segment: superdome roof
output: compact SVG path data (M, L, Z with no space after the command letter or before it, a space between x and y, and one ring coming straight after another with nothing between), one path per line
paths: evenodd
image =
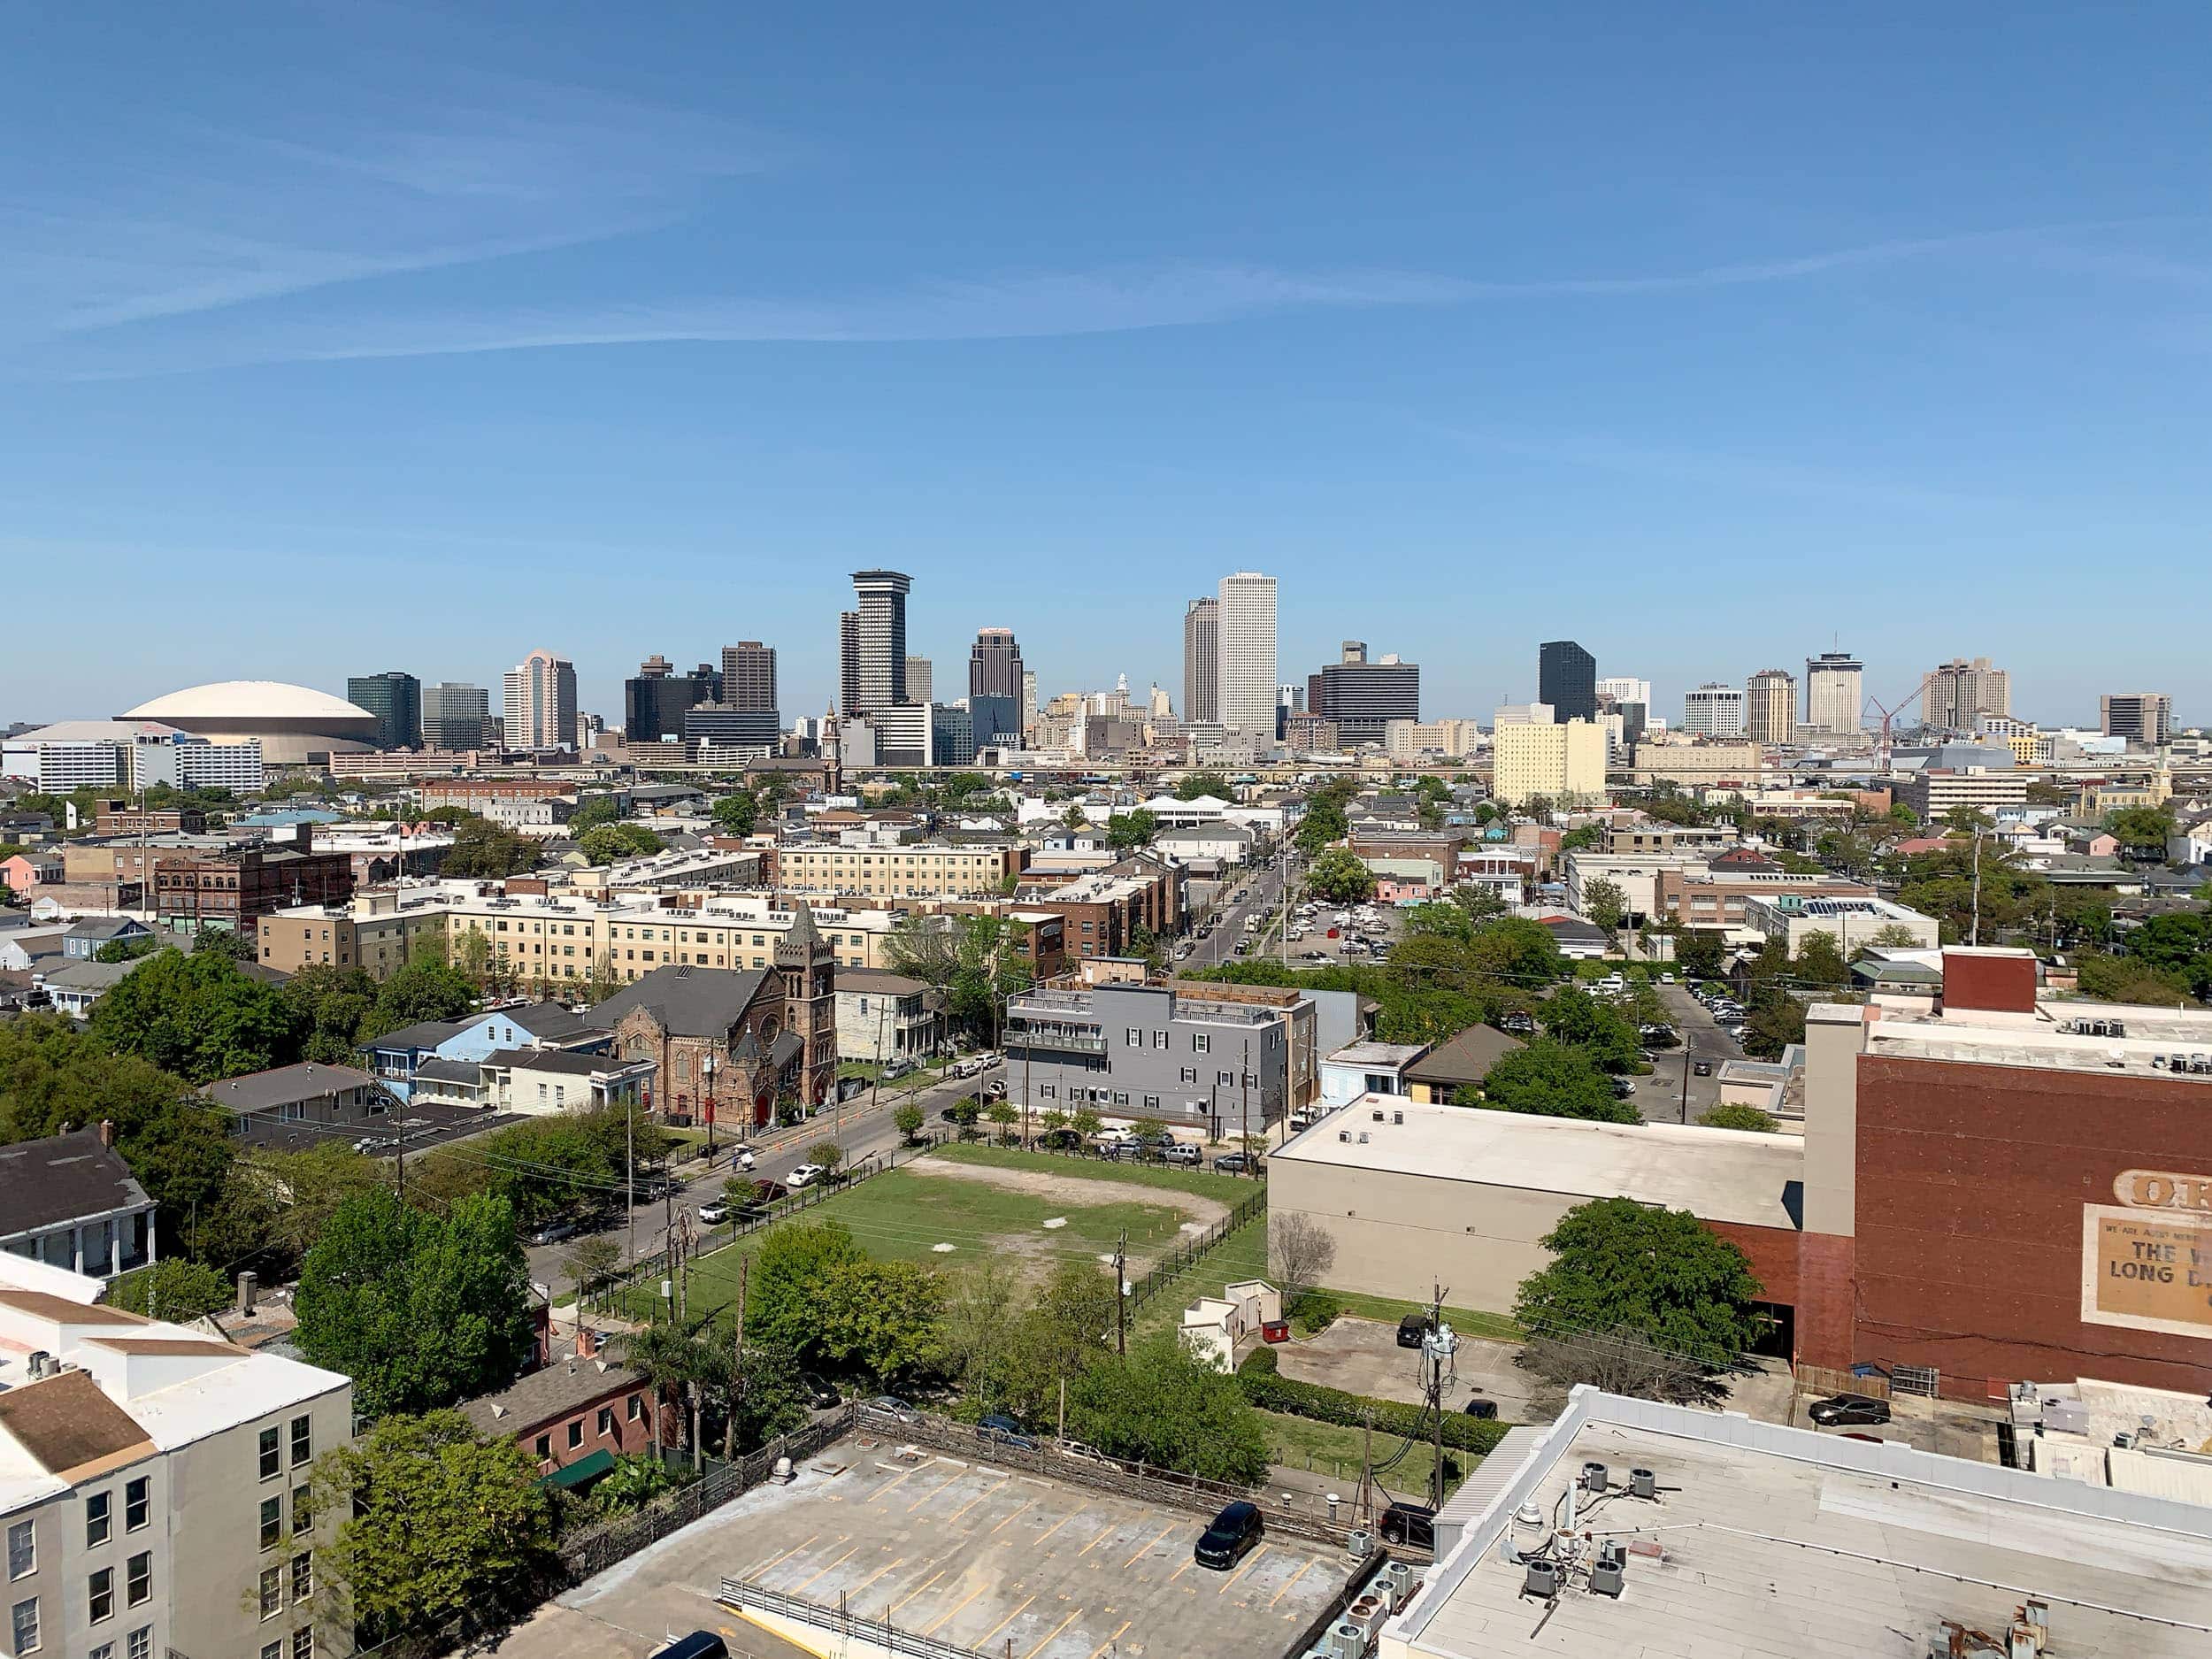
M375 719L375 715L339 697L305 687L276 681L240 680L206 684L170 693L140 704L119 718L165 720L273 720L333 721L346 725Z

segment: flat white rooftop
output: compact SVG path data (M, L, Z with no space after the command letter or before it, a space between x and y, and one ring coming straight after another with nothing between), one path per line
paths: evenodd
M1301 1163L1557 1193L1578 1198L1621 1195L1671 1209L1686 1209L1703 1219L1795 1229L1805 1152L1798 1138L1664 1124L1612 1125L1413 1102L1403 1097L1368 1093L1271 1154L1271 1164Z
M1476 1659L1557 1655L1571 1659L1796 1659L1871 1655L1917 1659L1947 1651L1947 1619L1999 1639L2031 1598L2047 1607L2048 1659L2199 1659L2212 1649L2212 1510L1916 1452L1583 1391L1438 1566L1416 1602L1385 1629L1383 1659L1420 1653ZM1607 1540L1630 1548L1622 1594L1594 1594L1586 1569L1571 1569L1555 1601L1525 1595L1525 1568L1504 1558L1513 1510L1525 1502L1563 1523L1566 1489L1586 1461L1607 1465L1608 1496L1577 1499L1585 1555ZM1624 1488L1636 1467L1656 1476L1656 1499L1634 1499Z
M2034 1017L2014 1015L1978 1018L1977 1010L1959 1010L1941 1015L1916 1015L1889 1010L1867 1026L1866 1052L1960 1063L2154 1076L2212 1085L2212 1074L2187 1070L2188 1062L2212 1063L2212 1014L2144 1006L2081 1002L2038 1003ZM2125 1035L2098 1034L2086 1028L2090 1022L2117 1023ZM2177 1054L2185 1061L2179 1069L2172 1064Z

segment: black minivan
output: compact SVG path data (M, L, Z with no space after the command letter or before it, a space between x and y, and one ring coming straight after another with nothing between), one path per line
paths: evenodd
M1206 1568L1226 1571L1233 1568L1248 1550L1259 1541L1263 1531L1261 1513L1253 1503L1239 1501L1225 1506L1196 1543L1194 1553L1196 1563Z

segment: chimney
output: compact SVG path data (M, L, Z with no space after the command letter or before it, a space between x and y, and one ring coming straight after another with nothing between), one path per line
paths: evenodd
M582 1324L580 1319L575 1334L575 1353L578 1357L588 1359L595 1357L597 1352L596 1334L593 1329Z
M242 1316L251 1316L256 1310L256 1297L257 1287L257 1275L253 1270L240 1271L237 1278L235 1305L236 1312Z
M103 1119L98 1125L99 1139L103 1147L112 1148L115 1142L115 1126L112 1119Z

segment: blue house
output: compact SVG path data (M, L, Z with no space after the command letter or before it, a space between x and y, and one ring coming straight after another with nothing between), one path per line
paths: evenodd
M468 1015L454 1021L431 1021L403 1027L363 1044L367 1069L403 1101L411 1097L419 1073L428 1080L450 1085L475 1077L474 1067L497 1052L549 1048L599 1055L611 1049L611 1033L588 1025L560 1003L550 1001Z

